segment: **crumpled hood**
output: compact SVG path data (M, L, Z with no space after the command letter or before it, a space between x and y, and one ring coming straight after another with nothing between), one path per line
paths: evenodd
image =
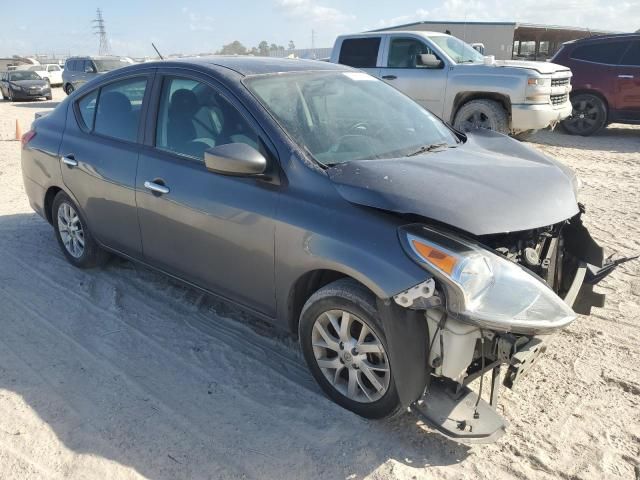
M508 60L497 60L494 64L498 67L511 67L529 69L537 71L542 74L551 74L557 72L568 72L571 70L565 66L560 65L548 62L534 61Z
M574 174L568 167L506 136L480 129L477 133L469 134L467 142L455 148L395 159L353 161L330 167L327 172L340 194L349 202L403 214L416 214L457 228L476 235L521 231L551 225L569 218L578 213Z

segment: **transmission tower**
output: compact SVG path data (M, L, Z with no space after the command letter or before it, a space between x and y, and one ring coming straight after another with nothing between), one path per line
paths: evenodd
M94 34L99 36L99 55L109 55L110 49L106 31L105 23L103 18L102 13L100 8L97 8L96 19L92 20L93 26Z

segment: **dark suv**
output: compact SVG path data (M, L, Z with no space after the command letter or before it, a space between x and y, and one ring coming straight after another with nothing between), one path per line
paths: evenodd
M592 37L565 43L551 61L571 68L573 74L571 99L573 106L573 115L561 124L568 133L586 136L594 133L612 123L640 124L640 34L622 34Z

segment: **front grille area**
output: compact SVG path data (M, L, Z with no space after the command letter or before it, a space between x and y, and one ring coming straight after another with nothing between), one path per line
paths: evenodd
M568 94L561 94L559 95L551 95L551 102L553 106L559 106L563 104L567 101L568 97Z
M556 78L551 80L551 86L553 87L557 87L569 85L570 81L570 80L569 76L565 78Z

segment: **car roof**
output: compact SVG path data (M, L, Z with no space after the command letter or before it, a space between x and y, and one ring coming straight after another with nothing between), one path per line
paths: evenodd
M577 45L587 43L597 42L605 40L626 40L624 39L633 40L640 40L640 33L621 33L619 34L610 34L596 35L579 39L568 41L570 42L565 42L565 45Z
M432 37L437 36L451 36L445 33L433 31L417 30L379 30L377 31L365 32L353 34L340 35L340 38L353 38L374 36L375 37L379 37L382 35L398 34L403 35L416 35Z
M207 68L223 67L244 76L263 74L292 72L303 71L339 71L352 70L352 68L342 65L315 60L310 60L270 57L236 56L213 55L211 56L174 59L170 59L158 62L137 64L144 67L155 66L161 67L170 64L181 66L188 65L196 65Z

